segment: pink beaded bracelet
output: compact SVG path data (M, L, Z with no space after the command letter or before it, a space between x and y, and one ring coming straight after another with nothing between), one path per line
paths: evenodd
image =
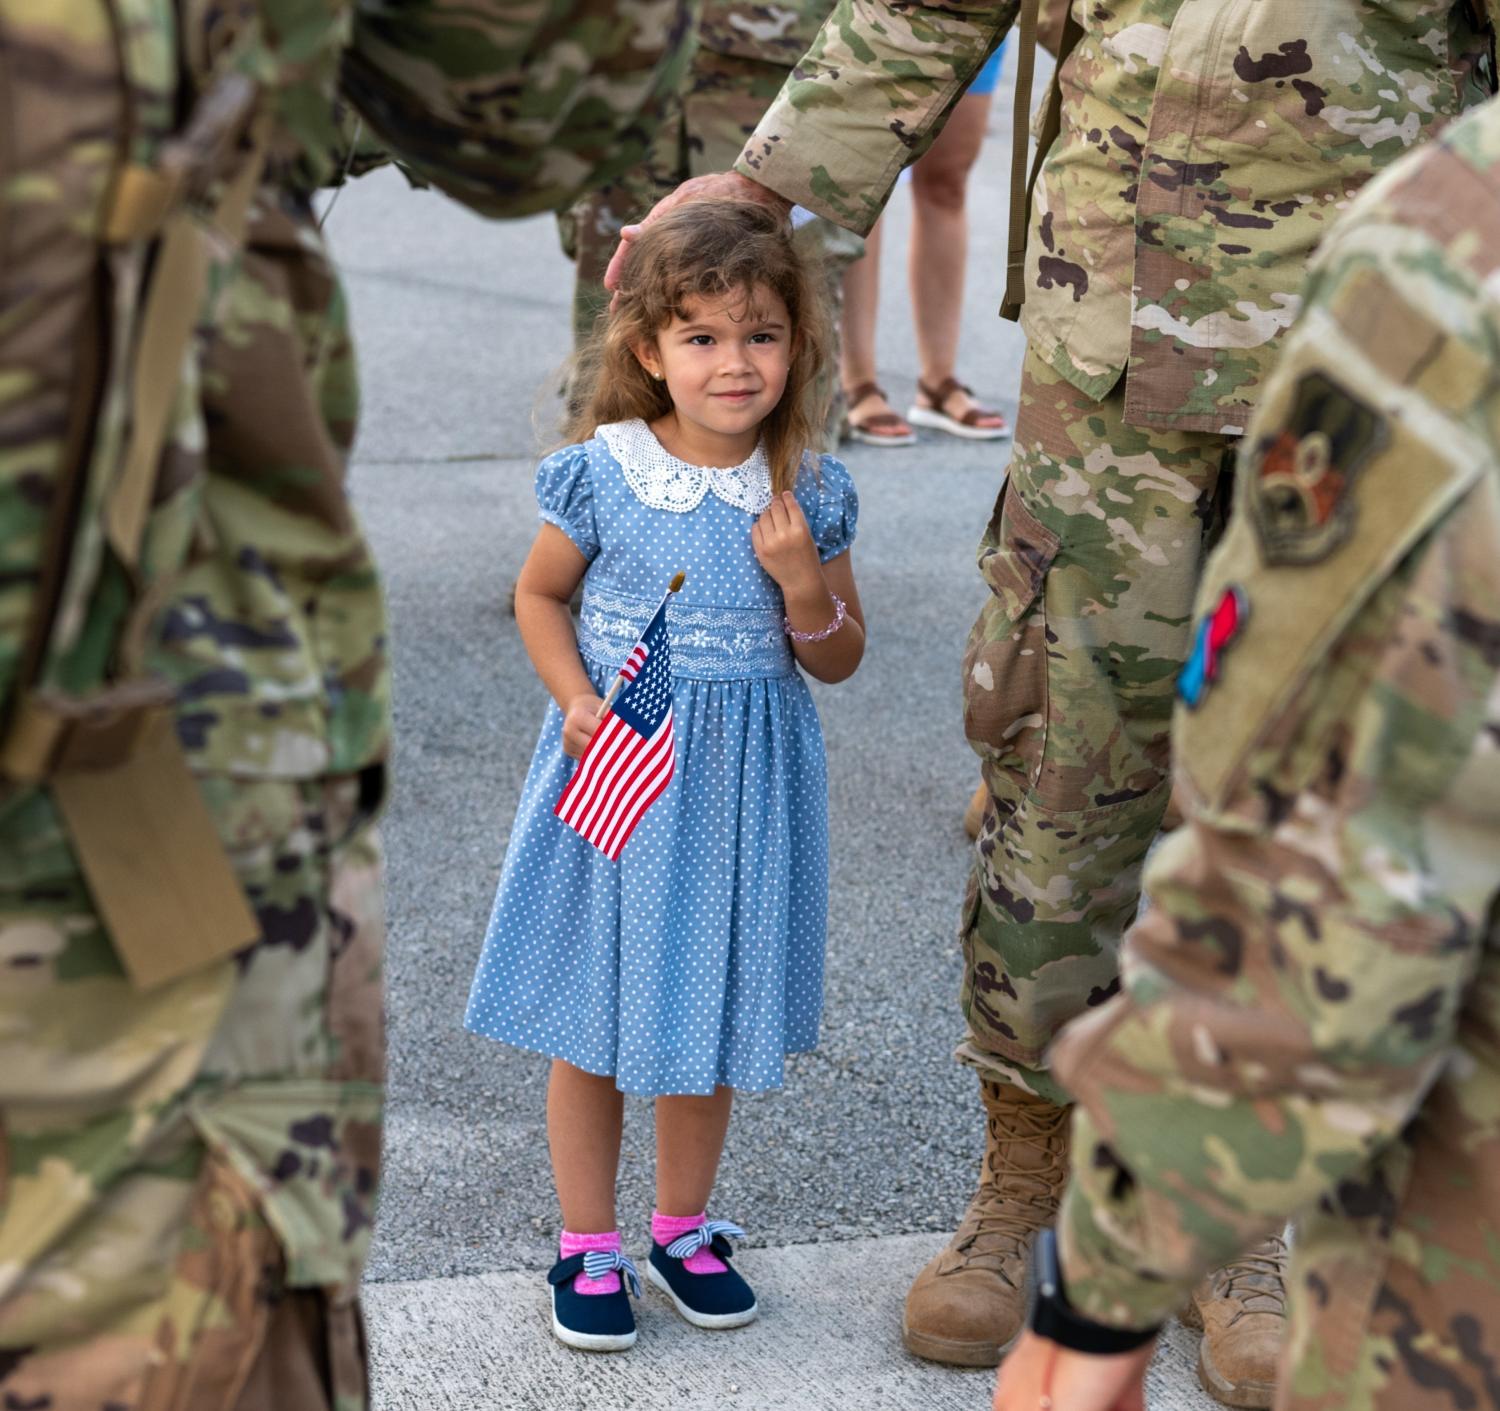
M802 632L794 629L789 618L784 616L784 630L789 637L798 642L815 642L825 640L835 634L843 625L847 616L845 603L837 594L829 593L836 608L834 619L828 626L818 632Z

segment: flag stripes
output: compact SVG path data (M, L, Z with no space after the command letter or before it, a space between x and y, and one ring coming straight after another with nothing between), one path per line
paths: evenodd
M642 816L667 787L675 771L675 758L669 648L664 602L619 672L625 683L601 721L553 810L558 818L612 860L616 860Z

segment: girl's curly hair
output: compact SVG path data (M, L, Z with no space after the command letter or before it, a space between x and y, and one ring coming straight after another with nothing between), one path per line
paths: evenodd
M594 334L574 362L565 434L570 443L589 439L599 425L635 418L653 422L673 409L666 385L653 379L640 364L632 349L653 339L694 301L743 302L752 309L758 290L773 290L784 302L791 320L791 363L785 393L761 427L775 493L792 488L805 452L817 442L827 409L818 374L828 360L830 340L828 321L815 277L795 245L787 221L768 205L749 201L702 200L685 203L649 223L632 242L613 311L602 314Z

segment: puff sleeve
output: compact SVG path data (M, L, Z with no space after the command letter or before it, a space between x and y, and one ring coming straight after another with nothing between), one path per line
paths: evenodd
M832 455L825 454L818 457L818 475L814 485L817 501L809 520L821 562L825 563L847 551L854 541L859 510L858 496L851 474L843 463Z
M564 532L590 563L598 554L600 547L595 516L594 497L586 445L573 445L557 451L542 461L536 473L535 486L540 521L554 525Z

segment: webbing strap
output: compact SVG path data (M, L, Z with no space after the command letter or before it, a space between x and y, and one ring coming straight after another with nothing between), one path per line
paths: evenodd
M1030 134L1031 102L1035 68L1040 0L1022 0L1013 121L1010 218L1005 298L1000 311L1002 317L1016 321L1025 301L1025 264L1033 194L1043 163L1060 131L1062 95L1060 77L1063 65L1084 32L1069 5L1059 46L1046 109L1040 129L1036 155L1028 173L1026 161Z
M117 176L103 226L103 239L110 244L124 244L155 238L162 230L168 217L181 201L186 172L143 165L136 163L123 168Z
M194 211L180 205L166 216L132 364L131 435L122 465L110 489L105 509L106 529L113 551L128 568L135 569L156 479L158 463L181 380L185 355L200 313L210 265L209 231ZM252 123L249 146L211 216L211 225L232 248L243 240L250 204L264 169L269 132L268 120L263 114ZM183 183L166 178L155 184L141 180L132 215L146 221L168 193L180 196Z

